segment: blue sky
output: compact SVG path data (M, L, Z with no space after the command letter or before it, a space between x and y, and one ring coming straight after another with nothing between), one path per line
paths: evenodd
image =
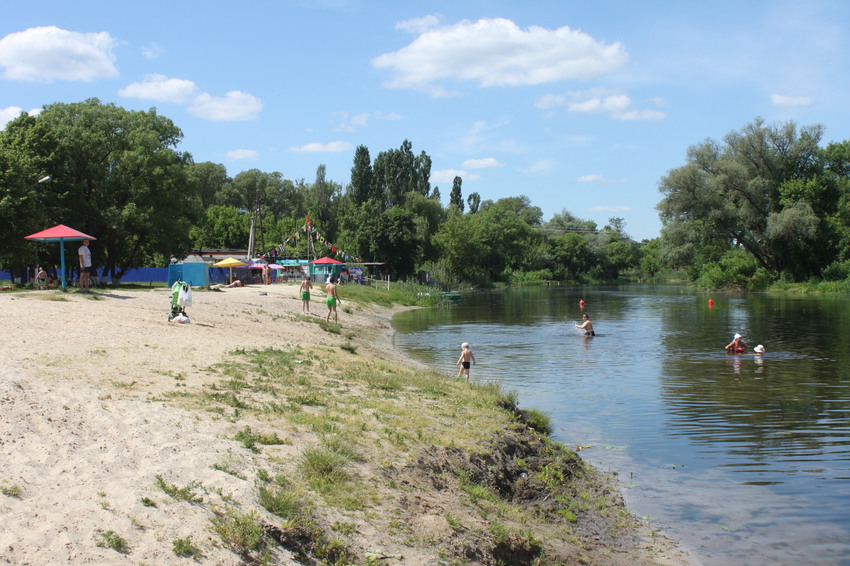
M366 144L373 159L382 151L399 147L405 138L432 157L432 180L446 201L455 175L462 176L464 197L477 191L483 200L525 195L549 217L564 210L603 226L613 216L625 218L627 233L637 240L658 236L658 183L668 170L684 165L687 148L708 138L718 139L762 116L768 123L824 124L826 142L850 139L850 4L842 0L669 2L543 0L539 1L369 2L363 0L189 1L46 1L6 3L0 23L0 127L23 110L31 113L52 102L77 102L93 97L134 110L154 109L173 120L185 135L179 150L190 152L196 161L224 163L230 175L254 168L312 182L318 165L326 164L328 179L347 185L355 147Z

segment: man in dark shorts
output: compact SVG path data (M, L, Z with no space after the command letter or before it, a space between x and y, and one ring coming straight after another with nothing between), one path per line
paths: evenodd
M583 323L580 325L576 325L575 324L576 328L584 330L586 336L596 336L591 322L588 315L584 313L583 317Z
M78 251L80 267L80 273L79 286L82 291L88 292L90 285L90 277L92 270L92 261L91 252L89 248L89 239L84 239Z

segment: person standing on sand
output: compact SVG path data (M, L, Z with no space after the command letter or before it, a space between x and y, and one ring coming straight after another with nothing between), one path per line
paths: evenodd
M303 276L303 280L299 288L301 298L302 302L302 314L309 314L310 294L311 288L313 287L309 278L306 274Z
M80 266L80 273L79 286L82 291L87 292L89 291L90 283L90 276L92 269L92 258L88 239L84 239L78 250L78 254Z
M460 370L457 377L459 378L465 371L466 375L466 381L469 382L470 372L470 364L475 365L476 363L475 358L469 347L468 343L464 342L461 346L462 348L462 352L456 364L461 366Z
M338 296L336 281L332 276L330 282L326 284L326 304L328 307L328 313L326 319L328 323L332 312L333 313L335 324L338 320L337 313L337 303L342 303Z
M38 272L36 276L36 281L39 289L44 289L47 284L47 274L43 267L39 267Z

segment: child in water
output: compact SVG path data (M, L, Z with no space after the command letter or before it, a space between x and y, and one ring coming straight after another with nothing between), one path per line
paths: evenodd
M462 365L458 374L458 379L466 371L466 381L469 382L470 367L470 363L475 365L475 358L469 347L468 343L464 342L462 345L462 352L456 364L457 365Z

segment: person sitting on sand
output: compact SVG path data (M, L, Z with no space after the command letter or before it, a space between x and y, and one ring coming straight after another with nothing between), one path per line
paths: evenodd
M736 333L733 338L733 341L725 347L726 351L733 354L740 354L746 352L748 346L742 340L742 335Z
M587 314L583 314L582 318L584 322L580 325L575 325L577 329L581 329L585 331L585 336L596 336L594 331L593 326Z
M244 286L241 280L237 279L236 279L228 285L225 286L228 288L242 287Z

